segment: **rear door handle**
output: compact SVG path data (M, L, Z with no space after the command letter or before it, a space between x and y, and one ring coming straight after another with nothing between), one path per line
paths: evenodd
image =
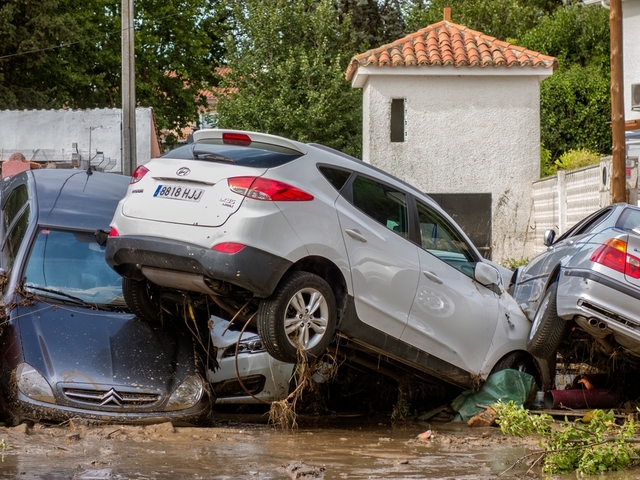
M423 275L430 280L438 284L443 284L442 280L435 274L431 272L427 271L423 271Z
M351 237L361 242L366 243L367 239L357 230L349 229L345 229L346 233Z

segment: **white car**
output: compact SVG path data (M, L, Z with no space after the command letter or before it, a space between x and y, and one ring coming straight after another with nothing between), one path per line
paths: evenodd
M217 360L220 368L214 371L209 369L208 379L216 395L216 404L257 404L284 400L289 393L290 382L293 376L294 364L284 362L277 360L268 354L257 334L250 332L242 332L236 328L229 328L229 321L218 317L212 317L213 325L211 333L212 341L217 350Z
M267 351L279 361L294 363L300 354L319 358L336 339L341 352L345 349L374 363L386 360L396 366L466 388L500 368L518 368L532 373L542 385L540 366L524 347L531 324L505 289L500 270L482 257L461 229L429 196L389 174L352 157L320 145L302 143L263 133L213 129L194 132L194 143L182 146L137 168L113 218L106 250L106 260L123 278L123 290L128 306L137 314L155 322L168 312L206 320L211 313L254 323Z

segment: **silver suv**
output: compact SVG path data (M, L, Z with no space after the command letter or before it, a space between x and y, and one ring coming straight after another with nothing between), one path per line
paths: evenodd
M134 313L154 321L169 313L186 314L188 318L207 318L212 312L254 323L267 351L280 361L295 362L301 352L313 357L321 356L337 338L343 346L461 386L471 386L477 376L484 378L496 369L519 368L534 374L540 382L536 360L524 350L530 323L501 283L503 275L511 274L484 260L455 222L428 196L391 175L323 145L305 144L262 133L214 129L196 131L194 141L135 169L127 194L121 201L112 222L106 252L107 263L123 276L124 297Z

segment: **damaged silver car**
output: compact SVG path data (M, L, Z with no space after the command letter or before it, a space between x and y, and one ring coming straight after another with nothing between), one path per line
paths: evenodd
M640 357L640 207L622 203L604 207L585 218L557 239L553 230L545 231L544 240L547 250L536 257L526 266L516 271L511 289L515 298L533 324L526 343L529 352L544 359L554 357L561 343L574 325L589 335L606 355L613 355L615 351L636 358Z

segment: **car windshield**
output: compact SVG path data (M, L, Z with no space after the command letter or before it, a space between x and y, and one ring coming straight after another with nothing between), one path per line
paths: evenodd
M118 307L125 307L125 302L123 298L121 277L106 264L104 256L105 247L99 245L92 232L65 231L41 228L30 255L25 271L25 288L39 295L62 300L70 300L80 303Z

